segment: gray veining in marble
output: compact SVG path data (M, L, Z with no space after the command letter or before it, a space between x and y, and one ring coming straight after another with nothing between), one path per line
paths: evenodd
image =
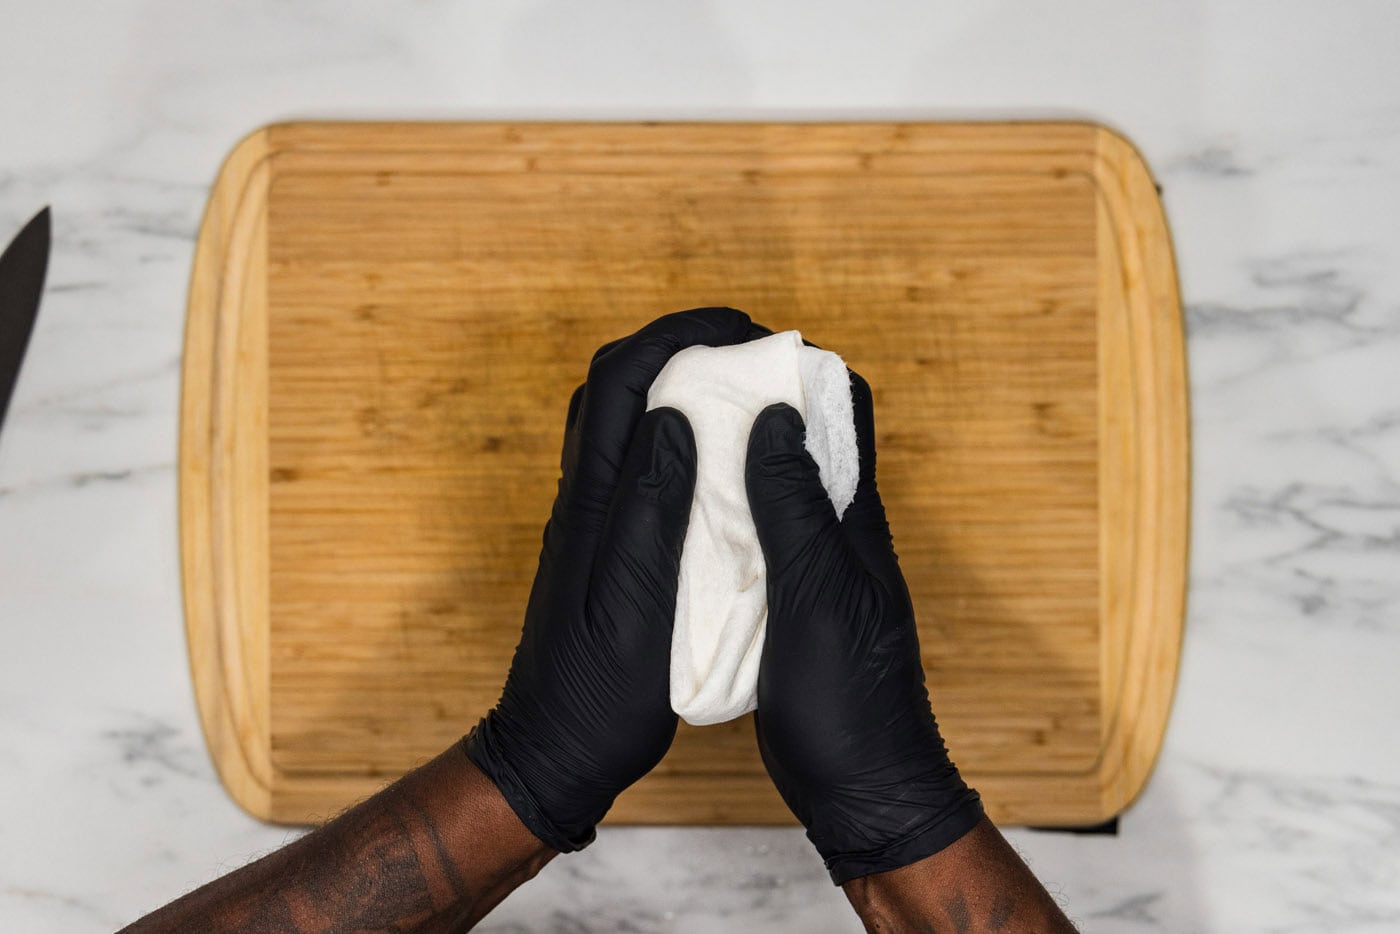
M0 0L0 231L11 231L47 202L57 223L49 289L0 447L0 930L34 932L104 931L291 838L242 816L220 788L202 747L184 655L175 533L175 443L185 287L203 200L221 157L251 127L287 117L854 118L1092 117L1125 131L1158 172L1176 241L1187 310L1194 424L1194 506L1189 628L1172 722L1157 773L1114 839L1016 831L1012 838L1087 931L1400 932L1400 573L1400 4L1355 2L993 3L814 2L490 2L189 4L168 0L76 5ZM556 862L487 920L488 932L855 931L859 927L797 830L604 829L596 847Z

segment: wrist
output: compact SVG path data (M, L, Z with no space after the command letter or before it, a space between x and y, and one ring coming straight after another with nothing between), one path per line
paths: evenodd
M942 851L904 867L851 880L843 886L843 891L869 931L983 932L988 931L1017 932L1028 931L1073 934L1075 928L992 823L983 818L969 833Z
M933 932L948 930L962 932L971 930L972 909L956 904L958 898L966 899L951 867L964 857L963 851L973 845L973 834L967 834L968 842L960 846L955 844L923 859L903 866L850 879L842 885L843 892L868 930L874 932L915 930Z
M573 852L589 846L596 837L596 825L611 803L588 805L586 797L557 787L557 782L549 782L550 798L568 801L570 813L562 813L536 792L529 778L541 772L529 754L524 754L504 741L493 710L460 743L466 757L492 785L520 823L544 845L557 852Z
M418 845L420 867L440 860L433 885L441 889L444 902L455 898L459 913L455 922L469 925L482 918L514 889L533 878L558 852L545 844L521 822L490 779L454 747L414 773L400 786L397 807L410 823L413 815L430 815L428 839Z
M472 853L479 852L481 838L492 840L507 863L529 872L526 878L531 877L559 851L542 840L522 821L491 779L468 758L458 759L456 794L459 807L464 813L463 826L471 828L471 840L463 840L459 856L469 859Z
M847 850L822 852L826 867L834 883L841 886L852 880L901 868L932 856L952 846L985 820L985 816L980 797L975 790L963 786L962 792L938 808L929 810L921 819L876 845L862 850Z

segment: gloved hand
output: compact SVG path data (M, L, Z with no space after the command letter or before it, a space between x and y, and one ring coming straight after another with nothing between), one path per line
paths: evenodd
M945 848L977 824L983 813L979 795L965 785L947 754L930 707L911 604L876 485L872 400L868 384L851 374L861 471L856 496L840 521L820 481L817 467L803 446L804 425L798 412L780 403L761 412L750 435L746 473L748 498L767 567L768 617L758 681L757 735L762 758L782 797L803 824L836 883L905 866Z
M525 825L547 845L565 852L585 847L617 795L651 769L670 747L677 724L669 702L669 654L680 558L695 483L696 455L689 423L677 410L662 408L645 413L647 390L670 356L691 345L725 346L768 333L739 311L711 308L672 314L600 349L569 405L557 497L545 531L539 565L526 611L523 631L500 701L465 739L466 754L490 778Z

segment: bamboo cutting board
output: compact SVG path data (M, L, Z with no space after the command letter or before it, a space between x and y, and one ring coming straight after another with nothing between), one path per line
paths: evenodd
M933 703L954 756L997 821L1087 825L1115 815L1141 790L1163 737L1181 638L1187 533L1187 409L1180 309L1168 232L1150 173L1125 139L1095 124L298 124L262 128L233 150L215 183L196 249L184 359L180 476L182 562L191 664L206 740L229 792L252 814L284 823L320 820L457 740L497 698L517 636L553 492L567 400L597 346L673 309L726 303L838 352L874 386L882 489L914 600ZM747 717L723 726L682 729L664 762L619 800L609 820L646 823L766 823L792 820L763 772Z

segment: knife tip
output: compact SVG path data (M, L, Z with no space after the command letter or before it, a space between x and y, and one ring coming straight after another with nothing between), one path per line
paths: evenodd
M52 225L51 218L51 206L45 205L30 221L26 226L26 230L32 228L38 230L44 241L48 241L51 236Z

